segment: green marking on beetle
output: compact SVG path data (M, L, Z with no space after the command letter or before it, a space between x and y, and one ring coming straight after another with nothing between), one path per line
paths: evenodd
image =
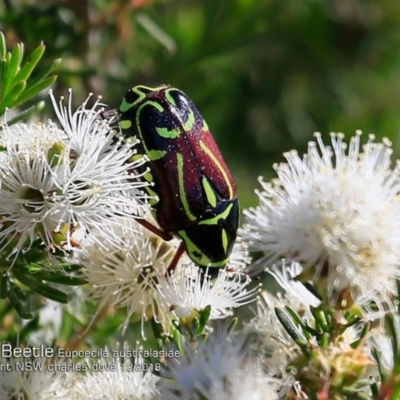
M206 177L203 177L202 182L203 188L205 192L207 200L210 205L215 208L217 204L217 199L214 191L209 181Z
M179 193L181 201L185 211L186 215L189 220L194 221L196 220L196 218L191 212L188 201L186 195L184 183L184 178L183 173L184 163L182 154L178 153L176 153L177 161L178 179Z
M158 103L153 101L146 101L146 102L140 105L137 110L135 120L136 125L138 132L140 136L141 142L147 155L148 155L150 159L154 161L163 158L166 153L166 151L158 150L153 150L149 149L146 145L146 142L144 136L142 132L140 121L140 116L142 109L146 106L152 106L161 112L164 110L162 106Z
M202 130L206 132L209 131L209 128L205 120L203 118L203 125Z
M222 229L222 245L225 253L227 252L228 240L227 234L225 229Z
M131 103L127 102L125 96L122 100L121 105L120 103L119 110L120 112L124 112L128 110L132 107L133 103Z
M146 152L150 159L151 160L153 161L158 160L164 157L167 152L168 151L158 150L146 150Z
M209 265L216 268L222 267L226 265L229 259L228 257L224 260L216 262L212 262L193 242L188 236L184 230L179 230L178 234L182 239L184 241L188 255L193 259L197 260L198 264L206 267Z
M132 88L131 90L138 96L136 100L132 103L128 102L125 97L123 99L119 108L120 112L124 112L128 110L136 104L140 102L146 98L149 92L157 92L167 86L162 86L155 88L148 87L143 85L139 85L137 86Z
M222 219L227 219L233 206L233 204L229 204L225 211L212 218L200 221L198 224L201 225L217 225L219 220Z
M146 106L152 106L158 110L159 112L163 112L164 111L164 107L158 102L150 100L147 101L143 103L143 104L139 106L136 119L138 119L138 115L139 116L142 109L143 108Z
M184 123L183 125L185 130L187 131L191 131L194 128L195 124L195 116L193 111L190 107L187 119Z
M132 126L132 122L129 120L121 120L120 123L120 127L123 129L128 129Z
M156 127L156 130L157 132L161 137L173 139L178 138L181 133L182 132L178 129L174 129L170 130L168 128L160 127Z
M217 167L221 173L228 187L229 193L229 199L233 199L233 189L227 175L225 170L216 158L215 156L209 148L205 145L203 141L199 140L200 146L203 150L211 159Z
M165 95L168 102L174 106L176 106L176 104L175 99L171 96L170 92L172 91L170 90L177 91L176 89L172 88L170 89L165 91Z

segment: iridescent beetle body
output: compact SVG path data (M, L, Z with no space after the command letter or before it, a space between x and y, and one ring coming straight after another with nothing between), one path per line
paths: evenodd
M177 236L182 240L184 248L191 259L201 267L223 267L227 263L235 241L239 217L239 205L237 195L236 184L204 120L191 100L180 90L167 86L152 88L144 86L137 86L128 91L120 105L120 127L125 138L136 137L141 141L138 147L139 153L146 154L150 161L143 167L151 170L144 175L144 179L154 184L145 188L150 196L155 196L151 203L154 216L161 229L168 234Z

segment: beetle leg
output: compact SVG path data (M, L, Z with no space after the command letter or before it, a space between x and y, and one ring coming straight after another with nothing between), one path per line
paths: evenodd
M155 226L151 223L146 220L141 218L135 214L131 214L134 216L136 222L137 222L144 227L165 241L169 241L173 239L173 235L169 234L171 233L166 232L159 228ZM122 214L117 212L116 211L115 215L122 216Z
M185 251L184 243L182 242L181 242L178 247L175 254L170 263L167 270L167 276L171 274L171 272L175 270L177 264L180 258Z
M170 234L160 229L149 222L143 219L141 219L137 218L136 221L137 222L147 229L153 233L158 236L165 241L169 241L173 239L173 236Z

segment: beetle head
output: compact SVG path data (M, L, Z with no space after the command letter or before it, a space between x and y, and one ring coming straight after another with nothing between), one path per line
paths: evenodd
M198 220L187 227L183 230L178 231L177 234L183 241L188 255L194 263L202 267L209 266L215 268L224 267L227 263L236 238L239 219L239 207L238 198L220 202L217 207L206 211Z

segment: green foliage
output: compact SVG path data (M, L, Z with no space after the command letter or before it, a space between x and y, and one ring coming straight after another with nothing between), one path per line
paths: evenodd
M49 66L39 74L31 78L31 76L46 50L44 44L39 45L30 55L28 59L23 62L24 54L24 45L21 43L14 46L11 52L7 52L4 34L0 31L0 117L4 115L6 109L12 109L18 107L27 102L44 90L52 85L57 79L56 75L50 75L61 60L57 59ZM36 112L44 106L43 101L25 110L16 118L7 122L10 125Z
M53 264L49 257L48 250L43 248L38 240L32 245L31 251L26 252L25 257L16 258L11 269L9 259L3 255L0 265L5 266L1 269L0 296L3 300L8 298L20 317L24 319L29 319L33 318L32 309L32 295L36 293L48 299L62 303L68 303L69 299L66 293L51 284L72 286L82 285L87 282L74 274L79 270L79 266L63 264L57 261L55 255L53 255Z

